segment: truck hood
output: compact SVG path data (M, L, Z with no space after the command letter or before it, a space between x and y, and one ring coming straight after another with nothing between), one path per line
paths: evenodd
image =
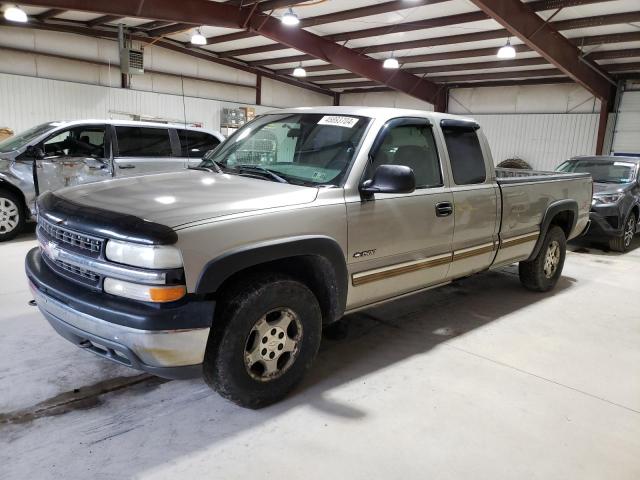
M633 187L633 183L616 184L610 183L603 183L593 182L593 194L611 194L624 192L629 189Z
M174 228L189 223L240 213L280 207L292 206L313 202L318 194L318 188L300 186L227 174L219 174L193 170L111 180L63 189L56 192L58 196L78 204L131 215Z

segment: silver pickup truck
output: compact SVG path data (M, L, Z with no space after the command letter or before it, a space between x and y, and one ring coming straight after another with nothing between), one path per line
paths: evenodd
M587 226L592 195L590 175L494 169L488 144L478 125L471 119L423 111L378 108L326 107L283 110L257 117L205 157L197 170L99 182L40 196L37 234L41 244L26 257L26 270L37 304L52 326L63 336L84 349L121 364L169 378L201 377L223 396L243 406L257 408L279 400L301 379L317 353L323 327L354 311L445 284L474 273L518 262L521 281L529 290L546 291L554 287L563 269L566 241L579 235Z
M224 138L220 133L181 125L119 120L77 120L50 122L38 125L0 142L0 242L8 240L20 233L25 223L30 220L38 192L53 191L61 188L113 178L181 170L191 165L198 165L206 152L218 146Z

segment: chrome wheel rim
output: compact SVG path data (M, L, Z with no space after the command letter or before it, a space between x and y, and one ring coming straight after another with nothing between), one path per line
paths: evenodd
M635 233L635 216L631 215L626 225L625 231L624 234L624 243L625 247L628 247L631 243L632 240Z
M544 263L544 273L547 278L552 278L556 272L560 261L560 246L558 242L554 240L549 245L546 252Z
M246 370L251 377L262 382L270 381L280 377L292 366L298 355L303 332L301 323L297 314L290 309L282 307L269 311L254 324L247 338L245 345L244 358Z
M15 229L19 222L19 210L17 205L11 200L0 196L0 234L5 234L9 233Z

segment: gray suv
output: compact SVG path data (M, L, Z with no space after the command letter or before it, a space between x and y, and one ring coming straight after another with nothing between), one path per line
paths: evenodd
M631 157L601 156L583 156L570 159L559 166L557 170L563 172L571 172L588 173L592 176L594 184L590 218L590 226L585 236L591 239L608 241L610 248L616 251L625 252L630 248L631 242L638 229L638 221L640 217L640 159Z
M179 170L199 164L204 154L219 145L224 138L220 133L197 128L147 122L103 120L84 120L68 122L51 122L39 125L0 142L0 242L12 238L20 232L26 221L30 220L37 195L42 192L118 177L126 177Z

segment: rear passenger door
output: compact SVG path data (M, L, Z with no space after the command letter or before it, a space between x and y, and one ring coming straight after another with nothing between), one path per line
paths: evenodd
M174 151L175 142L172 142L169 128L165 126L152 127L147 126L115 125L115 140L114 145L116 153L114 160L115 175L120 177L127 176L132 176L181 170L185 167L184 160L177 155L177 147Z
M210 133L194 130L176 129L180 144L180 156L186 166L196 166L202 161L202 157L210 150L214 149L221 143L219 139Z
M448 154L451 177L451 187L454 203L454 212L453 259L448 274L448 278L457 278L486 269L492 264L498 243L499 217L499 190L493 174L490 156L477 132L480 127L474 122L445 119L441 121L441 129Z

